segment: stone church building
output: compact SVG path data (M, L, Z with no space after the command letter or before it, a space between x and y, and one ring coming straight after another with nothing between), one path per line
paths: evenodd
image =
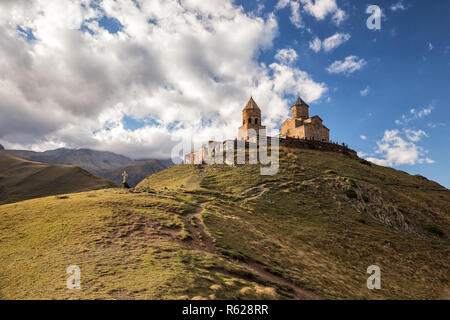
M280 133L281 136L318 141L329 142L330 130L323 125L323 120L318 116L309 117L309 106L299 97L291 108L292 118L286 120L282 123ZM238 140L242 140L249 141L249 129L254 129L258 135L261 131L265 134L266 127L261 124L261 110L251 97L242 112L243 122L242 126L238 129Z
M252 97L251 97L247 104L242 112L243 121L243 125L238 129L238 140L244 140L249 141L249 129L254 129L256 132L256 137L258 137L260 132L265 135L265 131L266 127L262 125L261 121L261 110L255 102Z
M280 134L283 136L292 137L301 139L316 140L325 142L329 142L329 138L330 130L323 125L323 121L320 117L316 115L310 118L309 115L309 106L299 97L291 108L292 118L286 120L282 123L281 128Z
M289 141L290 144L296 142L295 147L305 147L306 144L309 148L315 147L325 150L344 153L344 151L348 153L347 148L329 143L330 130L323 125L323 120L318 116L309 117L309 106L299 97L291 108L292 117L284 121L281 126L280 134L280 138L284 138L283 141ZM247 104L242 111L242 124L238 130L238 136L237 140L244 140L248 142L257 142L260 135L266 137L266 127L262 125L261 110L251 96ZM200 149L185 155L185 163L192 164L199 164L203 163L209 150L216 150L219 144L225 144L226 141L222 142L209 141L207 146L205 146ZM250 133L251 129L255 130L256 136ZM236 141L230 140L234 142L236 148ZM354 154L356 158L356 152Z

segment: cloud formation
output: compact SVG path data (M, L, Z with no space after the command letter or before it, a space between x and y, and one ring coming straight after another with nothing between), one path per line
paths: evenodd
M403 11L407 9L403 3L403 1L398 1L400 2L395 3L390 6L390 10L395 12L396 11Z
M0 142L8 148L30 148L36 150L60 147L87 147L114 151L138 158L149 157L168 157L175 139L188 136L198 141L206 141L212 137L234 137L240 120L242 108L251 94L263 110L265 124L275 127L276 122L288 115L286 95L301 95L310 102L318 100L327 89L324 83L316 82L305 72L291 66L295 51L278 52L277 62L267 65L258 62L257 57L260 51L271 48L278 31L277 22L273 14L263 18L249 15L230 1L218 0L204 1L196 0L112 1L68 0L51 2L40 0L17 0L0 2ZM127 128L125 117L147 124L136 130ZM105 28L105 21L114 22L116 28Z
M386 130L382 139L377 142L377 149L374 151L381 156L377 158L373 157L367 157L366 159L379 165L387 166L408 165L412 165L426 163L431 164L435 162L426 156L426 151L415 143L420 140L420 136L426 134L420 130L415 132L411 131L407 133L407 139L403 138L399 130Z
M351 38L350 34L344 33L337 33L327 38L322 41L317 37L314 38L312 42L309 43L309 47L314 51L317 53L318 52L323 48L325 52L329 52L333 50L349 40Z
M309 44L309 46L313 51L317 53L320 52L320 51L322 47L322 41L317 37L315 37Z
M410 122L416 120L421 119L428 116L433 112L434 106L430 105L420 110L418 110L414 108L410 109L409 114L403 115L402 114L401 119L395 120L395 124L400 125L405 125Z
M346 12L337 6L336 0L279 0L276 5L274 9L279 10L290 6L291 12L290 20L296 28L305 28L301 14L302 11L312 16L317 20L324 20L327 16L331 15L331 19L336 25L340 25L347 17Z
M360 91L360 95L364 97L368 95L369 95L370 91L370 87L368 85L366 88Z
M339 73L350 74L354 72L363 68L367 63L364 59L360 59L356 56L347 56L344 61L340 60L336 61L330 65L327 69L328 72L337 74Z
M279 50L275 56L275 59L282 63L282 64L289 65L293 63L297 58L298 56L295 50L291 49L283 49Z
M341 23L345 17L345 12L338 7L335 0L300 0L304 5L304 10L308 13L313 16L318 20L323 20L326 16L330 14L334 14L333 17L333 21L337 24Z

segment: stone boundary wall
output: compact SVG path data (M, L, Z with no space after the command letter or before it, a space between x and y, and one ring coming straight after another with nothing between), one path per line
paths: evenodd
M309 140L299 139L287 137L288 138L280 138L280 145L289 148L293 148L313 150L333 152L340 153L349 156L353 158L358 158L357 152L341 144L325 142L314 140Z
M355 159L359 158L356 151L349 148L345 145L334 143L315 140L310 140L293 138L289 137L279 137L279 145L288 148L313 150L339 153L350 157ZM204 160L207 153L208 147L204 146L202 149L186 154L184 163L189 164L199 164L204 163ZM210 142L209 145L210 148L215 148L221 144L225 144L226 140L222 142ZM236 152L237 148L237 139L228 141L234 144L233 148ZM248 149L250 145L249 141L245 141L245 148ZM271 138L267 137L267 145L270 146L271 144Z

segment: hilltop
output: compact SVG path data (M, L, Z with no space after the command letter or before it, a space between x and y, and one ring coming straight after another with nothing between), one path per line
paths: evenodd
M90 173L78 167L65 165L50 165L23 159L12 155L0 153L0 204L53 195L94 190L115 187L115 184L104 179L94 176Z
M195 165L179 165L154 174L130 191L113 189L71 194L64 198L49 197L0 206L0 285L0 297L6 298L203 299L440 299L449 297L449 217L450 191L438 184L423 177L375 165L363 160L334 153L281 148L280 172L274 176L260 176L259 166ZM65 284L67 265L80 265L82 272L82 290L77 292L67 290ZM366 288L367 266L380 265L382 274L382 290L371 291Z

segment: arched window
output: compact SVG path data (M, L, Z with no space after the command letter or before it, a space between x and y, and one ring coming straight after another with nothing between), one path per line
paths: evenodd
M258 124L258 118L255 118L255 124Z
M248 121L249 124L251 124L251 118L249 118Z

